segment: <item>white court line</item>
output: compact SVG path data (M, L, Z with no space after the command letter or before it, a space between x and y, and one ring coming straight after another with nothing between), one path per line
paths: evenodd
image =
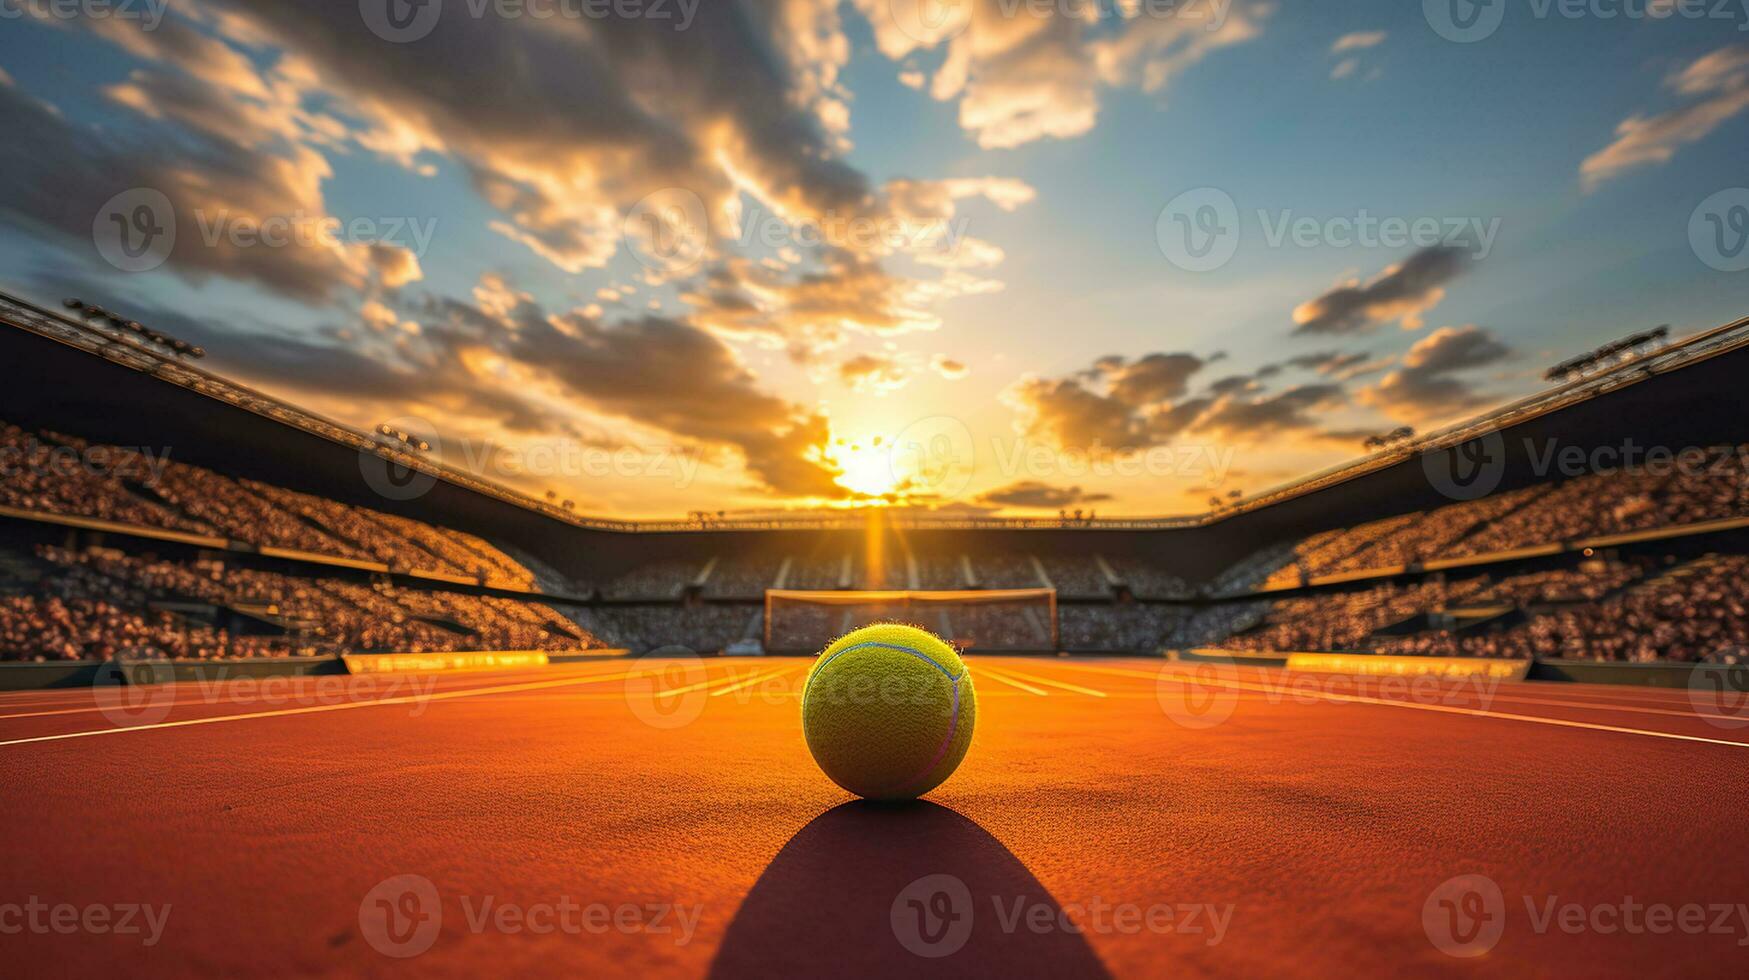
M386 684L389 677L406 678L416 676L432 677L440 682L433 686L434 693L464 685L468 679L467 675L416 674L370 674L358 675L329 674L318 676L331 683L336 680L343 684L359 683L358 678L371 678L365 683ZM95 705L87 707L63 708L0 715L0 721L109 711L114 706ZM175 681L172 686L194 689L217 691L238 683L254 683L258 689L265 680L278 680L277 677L259 678L242 677L211 681ZM157 707L213 706L244 703L222 694L214 696L203 696L190 700L173 701ZM323 696L319 690L311 691L306 689L317 685L305 683L284 694L255 695L255 700L278 699L294 699L302 697ZM85 696L72 703L89 703L95 699L89 688ZM440 683L444 680L453 681L447 688ZM503 672L484 672L501 676ZM234 686L227 694L235 694Z
M1003 672L1014 678L1096 698L1106 698L1107 694L1102 691L1050 679L1004 667Z
M168 729L235 721L300 715L361 708L413 703L425 703L473 696L579 685L619 680L635 675L633 671L617 675L576 677L545 681L448 691L424 695L417 695L329 705L322 705L206 717L134 726L116 727L0 741L0 747L65 740L138 731Z
M707 689L719 683L736 681L738 676L745 679L745 675L738 675L734 668L735 664L730 664L725 676L709 677L702 681L680 687L667 689L655 693L655 697L665 698L687 693L702 689ZM647 670L638 672L640 676L648 676L651 671ZM709 668L701 665L699 669L708 673Z
M711 697L719 697L755 684L767 679L796 670L797 665L791 665L752 677L735 684L709 692Z
M986 665L979 668L978 673L992 678L1008 685L1037 696L1048 696L1048 692L1040 688L1035 687L1013 678L1006 676L1001 672L994 668Z
M1644 736L1654 738L1710 744L1749 749L1749 743L1730 740L1562 719L1442 705L1411 702L1390 699L1312 691L1297 693L1338 703L1370 704L1476 717L1493 718L1567 728ZM1199 683L1213 683L1266 693L1296 693L1243 681L1218 678L1208 682L1194 677ZM1144 678L1152 676L1131 671L1122 671L1110 668L1095 668L1064 664L1064 668L1087 670Z

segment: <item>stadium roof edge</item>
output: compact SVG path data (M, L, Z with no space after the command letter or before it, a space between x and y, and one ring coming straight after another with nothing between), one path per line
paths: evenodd
M863 511L747 520L620 520L580 515L440 462L404 451L341 423L164 354L105 324L82 322L0 290L0 321L270 420L563 523L594 530L620 533L849 530L863 526ZM1749 317L1744 317L1623 362L1588 377L1533 394L1403 444L1353 459L1206 512L1179 516L1083 519L935 516L888 512L894 526L913 529L1138 531L1205 527L1288 500L1351 481L1425 453L1441 450L1749 345Z

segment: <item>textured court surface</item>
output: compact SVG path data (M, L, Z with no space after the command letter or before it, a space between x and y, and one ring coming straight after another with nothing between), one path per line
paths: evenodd
M961 770L924 803L892 808L853 803L814 768L798 731L803 660L721 660L635 665L615 660L532 672L163 687L141 704L86 690L0 694L0 775L8 835L0 885L8 975L311 973L774 975L1340 975L1392 963L1407 972L1605 975L1739 974L1749 958L1749 868L1740 851L1749 820L1749 718L1731 705L1699 718L1687 692L1548 685L1392 684L1244 670L1226 675L1148 661L970 658L982 708L974 744ZM113 933L133 905L152 906L162 926L152 946L144 933Z

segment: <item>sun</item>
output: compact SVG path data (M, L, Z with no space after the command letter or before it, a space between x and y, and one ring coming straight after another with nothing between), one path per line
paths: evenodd
M841 471L835 482L851 491L871 497L890 497L896 493L901 479L894 469L890 444L884 437L875 436L856 439L836 439L827 450L826 456Z

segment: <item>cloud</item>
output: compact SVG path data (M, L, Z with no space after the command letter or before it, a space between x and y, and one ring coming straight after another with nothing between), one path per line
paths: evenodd
M910 372L893 358L878 355L862 354L850 358L839 364L838 379L856 392L881 395L904 388L910 382Z
M970 368L962 362L943 354L935 354L931 360L931 367L943 378L949 380L961 380L970 374Z
M1192 377L1208 363L1205 359L1186 353L1153 353L1129 362L1112 364L1104 371L1114 397L1125 403L1137 406L1174 400L1184 394Z
M155 73L137 73L115 93L137 93L158 117L180 122L170 134L130 136L78 128L57 111L12 86L0 88L0 177L11 190L0 203L0 213L46 232L92 260L93 225L103 208L118 195L141 187L159 191L171 202L177 231L168 256L168 269L196 283L218 276L253 282L279 293L306 301L326 301L343 289L363 290L375 280L393 288L419 278L418 261L405 245L343 241L327 230L328 213L320 186L331 173L324 157L302 145L286 144L272 130L209 89ZM284 245L270 248L255 235L278 222L286 232ZM123 94L116 100L130 106L133 96Z
M1459 327L1443 327L1417 342L1403 357L1401 367L1359 393L1360 401L1396 418L1412 421L1452 415L1482 407L1491 401L1492 397L1476 390L1458 375L1508 359L1514 352L1489 331L1473 325Z
M727 345L707 331L683 322L651 315L606 326L577 312L546 317L524 304L516 331L503 340L502 350L532 377L554 384L562 394L601 413L670 433L681 440L739 451L748 471L770 492L785 496L840 498L847 493L836 484L837 471L819 455L830 432L825 419L760 389L754 377Z
M1371 31L1355 32L1343 35L1334 42L1330 50L1333 55L1349 51L1373 48L1383 43L1387 38L1387 31Z
M1028 435L1059 448L1126 447L1134 445L1144 434L1135 408L1109 395L1091 390L1076 378L1048 379L1029 377L1016 382L1004 395L1004 401L1017 412L1019 428Z
M475 330L460 334L440 330L436 336L370 330L371 319L404 321L396 311L372 302L355 323L338 323L298 332L238 315L220 319L193 314L174 307L155 305L133 293L118 294L105 282L50 274L38 277L33 284L49 295L77 296L129 315L208 351L207 364L223 374L293 397L344 405L364 427L388 416L413 415L498 426L511 433L547 437L579 431L565 413L476 374L466 353L479 348ZM496 325L476 311L476 322L489 328Z
M1345 406L1349 398L1338 375L1360 366L1352 356L1333 353L1309 355L1286 363L1290 366L1322 371L1333 380L1270 392L1265 382L1283 371L1283 365L1265 365L1253 373L1223 376L1193 391L1194 375L1222 357L1157 353L1132 359L1116 356L1099 358L1087 369L1067 377L1052 379L1025 376L1004 392L1003 401L1017 412L1016 425L1024 434L1060 449L1102 446L1136 448L1164 445L1187 434L1207 434L1245 443L1261 443L1281 435L1319 430L1323 413Z
M356 425L390 415L423 415L445 432L503 430L536 439L578 434L590 420L613 419L740 462L762 491L782 497L842 498L849 492L835 483L839 471L821 456L830 434L827 419L762 389L732 349L709 332L682 321L649 316L608 326L577 311L554 315L497 276L486 276L474 292L480 303L433 296L404 302L399 310L376 302L354 322L296 333L229 319L222 323L109 295L99 284L72 280L38 281L45 292L82 296L130 313L186 341L205 346L218 370L277 391L344 405ZM418 322L418 332L370 329L371 321L385 325L392 316L398 324Z
M1112 499L1109 494L1086 492L1080 486L1058 487L1031 480L1018 482L983 494L978 498L979 503L1007 507L1036 508L1063 508L1081 504L1104 502Z
M682 298L694 308L697 323L727 338L758 341L772 347L788 347L811 356L844 343L848 332L884 337L938 329L942 320L930 309L936 300L952 293L950 287L937 292L912 279L888 273L881 261L843 250L826 250L814 264L792 276L744 259L732 259L713 265L682 291Z
M1219 399L1193 423L1195 431L1215 433L1243 442L1257 442L1286 433L1319 428L1321 423L1314 413L1339 407L1347 402L1342 386L1335 384L1315 384L1296 387L1277 394L1254 398L1231 397Z
M411 44L386 44L362 26L355 4L283 4L273 0L196 0L166 22L165 41L140 41L107 29L99 32L137 54L143 45L213 89L234 87L226 79L247 76L235 46L264 61L285 66L274 99L289 112L324 106L327 145L352 143L417 172L429 172L420 156L455 160L499 216L490 226L570 272L604 265L620 247L622 217L635 203L664 188L685 188L701 201L712 233L732 232L733 201L748 192L786 216L863 215L876 201L866 178L842 160L849 107L837 74L850 55L834 5L802 0L700 4L695 22L682 32L656 18L550 18L539 23L446 11L429 35ZM186 26L190 19L223 36L228 45Z
M701 263L651 270L650 285L679 280L695 323L724 336L817 357L855 332L884 336L939 328L938 303L1004 288L989 272L1006 258L999 244L965 235L964 210L974 202L1011 212L1037 198L1024 181L995 175L894 181L878 187L847 162L849 94L838 77L851 52L836 5L812 0L712 0L685 32L651 18L473 18L451 4L428 36L407 44L386 44L362 26L356 6L291 5L268 0L189 0L150 35L86 17L78 25L149 64L104 91L149 124L127 139L77 129L9 87L0 87L12 141L0 151L0 177L24 189L15 216L88 243L92 215L117 189L159 187L183 208L247 225L289 216L306 228L328 220L323 194L333 155L366 152L421 176L448 160L490 208L485 227L569 274L600 268L656 232L696 243ZM213 275L256 282L303 301L333 301L342 293L400 289L424 275L415 252L388 244L243 249L224 241L202 247L187 228L168 267L197 283ZM750 213L787 230L813 229L818 245L784 247L775 259L750 259L734 249ZM659 230L632 218L654 213Z
M1635 168L1665 164L1682 146L1702 140L1724 123L1749 108L1749 44L1740 44L1717 49L1666 78L1665 87L1680 95L1700 97L1698 101L1652 116L1632 115L1617 126L1615 142L1586 158L1579 167L1582 184L1588 192L1610 179Z
M1286 362L1288 366L1310 371L1339 380L1347 380L1385 369L1391 362L1390 358L1375 358L1364 352L1348 352L1324 351L1296 357Z
M1444 285L1462 273L1468 265L1468 253L1463 249L1447 246L1434 246L1417 252L1401 263L1390 267L1366 284L1354 282L1338 287L1296 308L1293 313L1296 334L1344 334L1370 331L1383 323L1400 321L1404 329L1418 329L1424 324L1423 315L1444 299Z
M1355 58L1347 58L1339 62L1332 70L1330 77L1334 80L1339 80L1350 76L1359 68L1359 60Z
M1150 93L1161 93L1173 78L1217 49L1254 39L1274 7L1269 3L1243 2L1230 5L1178 5L1169 10L1125 8L1128 15L1096 28L1094 19L1060 8L1015 3L1011 0L854 0L873 29L878 50L904 67L901 75L920 85L914 59L921 52L942 49L941 59L927 83L933 98L958 102L959 123L983 148L1009 148L1046 138L1066 139L1086 134L1097 122L1102 87L1133 86Z

